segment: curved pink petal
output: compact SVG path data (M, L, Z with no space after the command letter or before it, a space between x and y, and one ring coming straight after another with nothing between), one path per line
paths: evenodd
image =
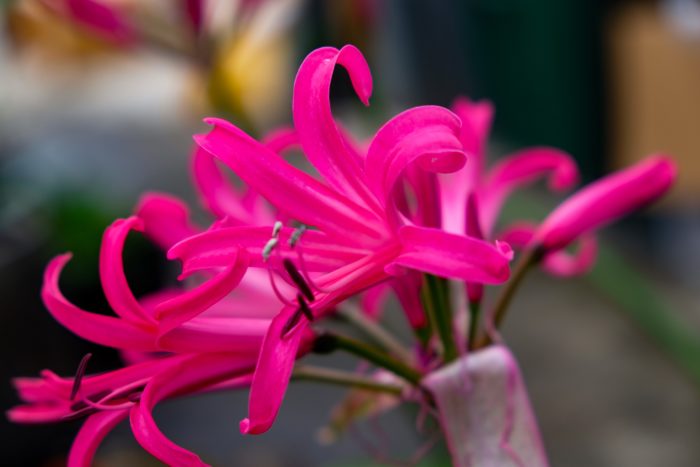
M126 321L112 317L88 312L79 308L67 301L58 288L58 280L62 269L70 258L71 254L64 254L53 259L46 268L42 293L43 302L54 318L65 327L77 335L89 341L102 345L121 349L144 350L156 350L154 344L154 332Z
M450 451L452 464L457 467L486 466L521 467L546 467L548 463L546 455L524 383L516 362L509 350L502 346L492 346L470 354L426 376L422 382L434 397L440 417L440 421Z
M308 321L302 317L297 324L282 336L289 321L297 311L291 307L285 307L272 321L263 342L250 389L248 417L240 422L240 431L244 434L260 434L266 432L273 424L283 400L303 338L310 332L308 328Z
M253 213L246 209L244 205L244 194L234 187L231 181L227 180L216 163L214 156L200 147L196 147L192 157L192 175L203 206L218 218L229 217L233 222L244 224L256 222Z
M86 419L74 440L68 456L67 467L89 467L93 465L93 458L99 446L107 435L122 421L129 415L129 409L119 410L99 412L90 416Z
M287 127L283 127L272 131L266 135L262 141L264 145L274 152L281 155L285 151L292 149L296 146L300 145L299 137L295 129Z
M366 106L372 91L372 79L368 65L360 51L353 46L347 45L340 50L330 47L319 48L309 54L302 63L295 79L293 101L293 112L294 122L302 148L308 159L329 185L365 207L376 208L377 202L368 189L360 161L333 120L330 103L330 88L332 76L336 65L341 65L347 70L356 93Z
M222 267L230 264L240 248L244 248L249 252L252 266L263 266L262 252L272 235L272 226L266 227L234 227L211 230L189 238L174 246L168 253L168 258L181 260L183 264L183 275L187 275L194 271ZM353 261L367 254L367 250L343 245L325 235L321 232L309 230L304 233L300 241L303 251L305 265L312 271L324 271L336 268ZM298 253L289 247L288 242L295 229L285 227L280 230L277 251L270 255L270 261L275 265L280 258L289 258L296 261Z
M473 101L465 97L459 97L453 103L451 110L458 116L462 123L460 134L460 140L462 141L464 149L471 159L470 164L474 165L475 174L483 174L485 149L490 131L494 113L493 105L489 100ZM474 182L475 178L470 181Z
M143 231L143 222L138 218L133 216L127 219L119 219L106 229L102 239L99 263L99 270L101 283L108 302L114 311L125 320L138 324L143 323L155 323L151 315L144 310L133 295L125 275L122 255L126 237L131 230Z
M204 121L215 126L208 134L194 136L200 146L224 162L255 191L264 197L279 210L294 219L307 225L314 226L331 235L341 238L346 238L349 232L353 232L356 241L375 242L382 236L383 226L378 217L373 213L335 192L309 175L294 167L269 149L254 140L233 125L223 120L211 118Z
M590 271L595 263L597 256L598 246L594 235L584 234L576 240L576 250L572 253L563 249L554 251L546 254L542 261L542 267L550 274L560 277L571 277L581 275ZM533 243L537 229L535 225L527 223L515 223L498 237L516 248L524 248Z
M420 295L423 280L421 275L415 271L407 271L407 274L401 276L393 279L389 283L393 289L412 328L417 329L423 328L427 324L427 320Z
M202 354L196 355L179 365L156 375L148 384L144 390L138 404L131 409L130 418L133 433L140 445L155 457L168 465L185 467L190 466L203 466L207 465L195 454L177 445L167 438L158 428L152 416L152 411L156 404L166 398L185 393L196 392L210 385L225 381L252 371L254 364L254 358L237 359L233 356L224 354Z
M546 255L543 261L543 268L552 275L560 277L572 277L582 275L588 273L593 267L597 257L598 249L598 245L594 236L589 234L583 234L577 240L578 245L577 249L574 253L570 253L564 250L559 250Z
M232 259L231 265L196 288L189 290L176 297L156 305L155 314L158 324L159 335L164 334L204 312L231 292L239 283L243 277L248 267L248 257L246 251L239 251Z
M268 330L270 323L270 319L240 318L225 318L200 316L189 321L161 336L158 340L158 346L159 350L183 353L227 352L245 355L257 355L265 335Z
M536 241L545 248L549 250L561 249L583 234L603 226L616 219L657 199L668 191L676 178L676 165L668 157L660 155L651 156L629 168L611 174L585 187L566 200L545 219L538 231Z
M562 191L572 188L578 181L579 176L577 166L572 157L566 153L557 149L545 147L536 147L520 151L503 159L491 169L479 192L480 199L482 226L485 232L491 232L503 204L507 197L515 190L521 187L534 182L543 177L548 177L548 186L555 191Z
M135 210L135 214L143 223L144 234L165 251L179 241L200 231L190 221L189 210L184 202L173 196L160 193L146 193L140 200Z
M466 158L462 150L462 145L458 138L460 123L459 119L447 109L436 106L423 106L410 109L396 116L379 129L370 145L365 162L365 169L368 175L370 186L378 198L384 203L389 199L396 181L409 164L415 162L424 170L434 172L455 172L464 166Z
M89 30L107 41L120 45L127 45L131 43L135 40L136 36L135 32L120 12L115 8L94 0L65 0L65 4L69 13L75 21L89 29Z
M409 226L402 226L399 231L399 237L402 244L402 250L389 267L392 268L397 265L429 273L448 278L455 278L477 283L496 284L506 281L510 274L509 263L512 258L512 252L507 244L498 242L494 245L479 239L448 233L438 229Z

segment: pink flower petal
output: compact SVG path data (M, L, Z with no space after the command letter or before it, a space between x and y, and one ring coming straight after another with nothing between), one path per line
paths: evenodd
M536 147L520 151L503 159L491 169L479 192L480 196L482 227L488 236L492 230L502 206L506 199L514 190L534 182L543 177L548 177L548 185L552 191L562 191L572 188L578 181L578 169L573 158L564 152L557 149L545 147Z
M564 277L572 277L585 274L591 270L595 263L597 256L598 246L594 234L584 234L577 239L576 251L572 253L563 249L554 251L546 254L542 262L542 267L553 276ZM532 244L538 227L531 224L521 222L511 226L498 237L516 248L524 248Z
M361 52L353 46L346 46L339 50L329 47L319 48L308 55L301 65L295 80L293 102L293 114L295 126L303 149L309 160L330 186L362 206L374 209L378 207L376 200L368 190L360 159L353 151L334 122L329 99L331 80L336 64L346 68L358 97L366 106L372 91L372 80L369 68Z
M501 346L492 346L465 356L425 377L423 382L435 399L440 416L440 420L452 458L453 465L457 467L488 466L543 467L548 465L547 459L524 383L516 362L509 350Z
M562 249L582 234L601 227L616 219L657 199L668 191L676 178L676 166L668 157L658 155L651 156L629 168L611 174L585 187L566 200L550 214L540 226L536 241L548 250Z
M250 255L251 264L255 266L263 266L262 250L272 236L272 225L263 227L234 227L211 230L189 238L174 246L167 254L170 259L180 259L183 263L183 276L198 270L224 267L230 264L240 248L245 248ZM327 271L351 262L367 254L367 250L342 245L321 232L309 230L304 233L300 241L303 248L304 262L310 271ZM289 239L295 230L285 226L279 233L278 253L271 254L270 261L276 265L280 258L289 258L296 261L297 253L288 246Z
M67 467L89 467L93 465L93 458L99 446L107 435L123 420L129 415L128 408L124 410L119 410L99 412L88 417L81 428L73 442L68 458Z
M289 383L296 358L304 341L308 341L313 338L313 334L308 327L308 321L302 317L297 324L282 336L291 318L297 311L291 307L285 307L272 321L263 342L250 389L248 417L240 422L240 431L244 434L260 434L266 432L272 426L281 405ZM312 307L319 308L326 308L330 299L327 297L313 302Z
M272 131L266 135L262 142L264 145L274 152L281 155L284 152L300 145L298 134L294 128L284 127Z
M192 173L195 185L199 192L203 206L218 218L229 217L231 221L242 224L255 223L253 213L245 209L243 203L244 194L238 191L230 181L226 179L217 165L214 157L202 148L196 147L192 157Z
M460 137L465 150L470 158L475 170L480 174L483 170L485 148L491 127L494 113L494 109L492 103L486 100L478 101L472 101L464 97L460 97L455 100L452 106L452 111L459 117L462 122Z
M255 191L259 193L278 209L290 217L308 225L317 227L328 234L344 239L350 231L356 235L355 241L374 243L380 238L383 227L378 217L366 209L343 197L309 175L299 170L228 122L212 118L205 121L215 127L206 135L199 135L194 138L200 146L224 162Z
M248 254L244 251L240 251L233 257L231 265L198 287L187 291L176 297L159 304L155 310L158 323L159 334L162 335L201 314L231 292L236 287L243 277L248 267Z
M512 252L506 244L502 243L493 245L485 241L465 236L456 235L437 229L408 226L403 226L399 231L399 237L403 246L402 251L394 261L393 265L406 267L448 278L458 278L466 281L491 284L497 284L506 281L510 274L509 263L512 258Z
M154 332L126 321L108 316L90 313L79 308L67 301L58 288L58 280L62 269L70 258L71 254L64 254L53 259L46 268L42 293L42 298L45 305L55 319L70 331L83 338L101 345L122 349L143 350L156 350L154 344Z
M254 357L241 359L225 354L203 354L193 356L182 364L162 372L155 376L148 384L144 390L138 404L131 409L130 418L133 433L140 445L155 457L168 465L175 466L202 466L207 465L195 454L177 445L167 438L158 428L152 416L153 409L157 403L166 398L183 393L195 392L207 386L249 373L254 365Z
M91 0L65 0L65 4L69 13L75 21L81 24L100 37L110 42L120 45L127 45L131 43L135 40L136 36L135 32L120 12L116 8L106 5L102 2Z
M395 278L389 282L395 293L410 325L415 329L423 328L427 324L427 320L420 296L420 291L422 284L422 275L415 271L408 271L405 275Z
M143 222L138 218L133 216L127 219L119 219L106 229L101 244L99 268L101 283L107 300L114 311L125 320L137 324L147 323L156 324L150 314L146 313L132 293L124 273L122 254L126 237L131 230L143 230Z
M144 234L161 248L166 250L179 241L200 231L190 221L189 210L183 201L173 196L160 193L146 193L140 200L135 210L135 214L143 223Z
M466 160L459 137L460 120L448 110L437 106L423 106L410 109L396 116L379 129L368 150L365 166L369 179L370 186L382 203L386 204L397 180L409 164L416 162L424 170L434 172L453 172L462 168Z
M201 316L191 320L163 335L157 341L159 350L183 353L227 352L245 355L257 355L264 337L270 324L270 319L240 318L210 318Z

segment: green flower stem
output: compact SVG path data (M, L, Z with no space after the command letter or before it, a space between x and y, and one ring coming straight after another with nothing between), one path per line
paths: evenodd
M405 379L415 385L419 385L422 378L421 374L413 368L385 353L381 350L364 343L342 335L331 333L325 333L318 336L314 344L314 352L319 353L329 353L335 350L344 350L352 354L367 360L379 367L386 369Z
M364 313L356 307L348 304L346 304L338 308L338 314L359 329L375 342L391 353L396 357L403 361L411 361L413 358L411 351L406 348L393 335L388 332L381 326L364 315Z
M514 269L510 280L502 290L495 304L492 315L493 319L493 326L496 328L500 327L514 295L529 270L540 261L542 257L542 252L538 249L533 248L525 250ZM477 349L488 346L492 341L488 333L484 333L481 337L475 344L474 348Z
M301 380L319 382L348 387L352 387L366 390L391 394L398 396L402 394L403 388L399 385L380 382L368 377L349 372L338 370L318 367L307 365L297 365L294 369L292 376L293 380Z
M476 343L477 336L479 327L479 321L481 309L481 303L473 303L469 302L469 312L470 318L469 322L468 345L469 349L473 349Z
M443 346L443 358L446 363L455 360L458 355L457 349L454 337L451 308L449 298L449 283L444 279L426 273L422 292L423 304L433 329L437 331Z

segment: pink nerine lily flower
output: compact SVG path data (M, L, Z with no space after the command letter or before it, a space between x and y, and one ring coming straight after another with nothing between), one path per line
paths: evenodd
M98 376L84 376L85 364L81 366L75 378L61 378L46 369L40 378L17 378L14 383L25 404L8 411L9 420L20 423L43 423L88 417L74 443L69 458L69 466L88 466L103 437L123 419L129 417L135 437L146 450L169 465L204 465L198 457L168 440L157 428L151 416L152 407L161 399L219 389L230 389L249 385L263 338L279 302L270 292L267 275L246 274L248 263L245 250L208 280L191 289L167 289L139 300L134 297L126 281L121 257L126 237L131 230L141 230L156 243L166 248L197 231L190 221L187 209L179 200L165 195L149 194L138 205L136 216L117 221L105 230L100 257L100 275L106 297L118 317L89 313L68 302L58 288L59 274L70 255L60 255L47 266L42 296L49 311L61 324L87 340L120 349L129 361L139 362ZM308 343L313 335L307 334L304 338Z
M479 238L493 238L495 228L500 212L508 197L516 190L544 178L548 178L548 187L557 193L572 189L579 179L578 169L572 157L560 150L548 147L535 147L522 150L501 159L487 171L485 161L485 150L493 115L493 106L487 101L473 102L461 97L453 104L453 109L463 122L460 136L471 162L463 173L440 176L440 184L443 228L449 231L466 232ZM595 259L597 248L596 240L588 234L580 238L581 245L577 253L572 255L564 251L550 252L543 261L543 266L549 273L560 276L569 276L584 273L591 267ZM530 227L524 222L518 222L495 237L518 247L522 246L523 236ZM480 300L482 287L470 284L468 288L470 299L476 303Z
M204 268L223 267L241 246L250 253L253 266L261 266L266 258L270 267L277 267L282 260L299 259L300 266L315 276L309 282L315 284L314 296L305 298L311 317L318 318L346 298L403 272L406 268L478 283L500 283L508 279L511 250L503 243L493 244L467 236L413 224L395 206L394 189L408 167L416 166L428 172L455 172L464 166L465 158L459 138L460 120L447 109L432 106L416 107L400 114L380 128L370 144L366 154L359 153L332 119L329 98L331 77L337 64L346 68L360 100L367 104L372 86L371 75L363 56L355 47L347 46L340 50L329 48L317 49L305 59L295 80L293 108L295 128L304 154L322 177L321 181L295 168L267 147L251 138L232 124L219 119L207 119L215 127L209 134L196 137L197 143L228 166L251 188L269 201L283 216L313 228L296 240L296 230L288 227L280 229L277 251L268 257L263 255L274 227L220 227L187 239L171 248L169 256L182 260L185 274ZM249 418L240 425L244 433L262 433L272 425L290 376L301 337L308 326L308 319L299 319L299 306L291 305L284 308L273 321L266 335L251 389Z

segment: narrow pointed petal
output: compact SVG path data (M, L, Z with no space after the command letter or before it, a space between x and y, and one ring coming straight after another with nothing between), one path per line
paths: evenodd
M160 193L147 193L140 200L135 210L135 214L143 223L144 234L161 248L167 251L170 247L179 241L198 232L197 228L190 222L189 210L184 202L173 196Z
M665 194L671 187L676 177L676 166L667 156L651 156L629 168L616 172L585 187L566 200L549 215L541 225L535 240L546 249L553 250L564 248L579 236L608 224L612 221L648 204Z
M266 135L262 142L267 148L280 155L284 152L300 145L299 137L295 129L286 127L282 127L272 131Z
M125 320L136 324L145 323L155 323L152 317L141 306L138 301L133 295L125 275L122 255L125 241L128 234L131 230L143 231L143 222L137 217L133 216L129 218L117 220L105 230L101 245L99 267L101 283L107 300L114 311Z
M331 235L343 238L350 232L355 232L358 241L364 240L371 242L381 237L382 225L376 215L337 193L309 175L294 167L267 148L254 140L233 125L223 120L210 118L205 121L215 127L206 135L194 136L197 143L204 149L223 161L227 165L255 191L263 196L280 211L292 218L307 225L316 227Z
M330 47L319 48L308 55L300 67L294 85L293 108L294 123L303 149L309 160L329 185L365 207L376 207L376 201L367 188L365 177L359 158L353 151L333 119L330 103L330 86L335 66L340 65L346 68L356 93L366 106L372 91L372 80L369 68L361 52L353 46L345 46L340 50Z
M564 249L553 251L546 254L542 261L542 266L550 275L561 277L573 277L588 273L594 265L597 258L598 246L595 236L589 233L581 235L574 243L575 251L571 252ZM511 226L498 237L518 249L532 245L538 228L532 224L521 222Z
M413 329L419 329L427 325L427 320L420 295L420 291L423 280L421 275L415 271L408 271L405 275L395 278L389 283L393 289L409 323Z
M130 417L131 425L134 435L140 445L159 460L171 466L203 466L207 465L195 454L179 446L167 438L158 428L152 416L152 412L156 404L164 399L178 394L182 392L191 393L210 385L225 381L252 371L255 358L237 359L230 355L222 354L216 355L196 355L179 365L156 375L148 384L144 390L138 404L131 409Z
M251 212L245 209L243 201L244 194L234 187L232 183L227 179L216 164L214 156L200 147L196 147L192 157L192 175L203 206L218 218L228 217L236 223L255 223Z
M270 319L240 318L210 318L201 316L188 321L160 337L157 342L159 350L181 353L199 353L226 352L244 355L257 355L264 337L270 324Z
M579 176L576 164L572 157L564 152L557 149L545 147L535 147L518 152L501 160L490 172L479 191L481 199L481 213L482 225L487 235L491 232L504 202L513 191L536 181L541 178L548 177L549 188L554 191L562 191L572 188L578 181Z
M423 382L435 399L454 467L492 466L513 467L546 467L548 463L524 383L516 362L509 350L501 346L492 346L465 356L427 376Z
M174 246L167 254L170 259L180 259L183 263L183 276L198 270L225 267L230 264L240 248L244 248L249 252L252 266L263 266L262 251L272 236L272 226L263 227L234 227L211 230L189 238ZM305 265L312 271L325 271L333 269L358 259L367 254L367 250L343 246L319 231L306 231L300 240L303 250ZM269 259L275 265L280 258L289 258L296 261L297 253L288 246L289 239L294 232L293 228L285 227L280 230L277 250Z
M297 311L291 307L285 307L272 321L263 342L250 389L248 417L240 422L240 431L244 434L260 434L266 432L272 426L284 398L289 383L296 358L304 341L314 336L308 328L308 322L305 318L301 318L299 323L287 331L288 322Z
M463 144L464 148L471 160L469 164L473 163L476 174L483 173L485 148L493 120L494 110L492 103L486 100L476 101L472 101L465 97L461 97L456 99L451 108L454 113L459 117L462 122L460 134L460 138Z
M135 32L122 15L116 8L94 0L66 0L66 5L68 12L75 21L103 39L118 45L127 45L133 42L136 38Z
M161 303L156 307L155 314L158 321L158 328L160 336L201 314L230 293L239 283L247 270L249 262L247 253L242 250L232 258L232 264L212 278L195 288L187 291L176 297Z
M385 204L391 195L397 179L411 163L415 162L425 171L446 173L457 171L465 165L466 158L458 137L461 122L453 113L444 108L436 106L423 106L410 109L396 116L379 129L370 145L365 163L365 169L368 174L370 186L380 201Z
M122 421L128 417L129 413L128 409L123 410L119 410L99 412L90 416L86 419L74 440L68 456L67 467L89 467L93 465L93 458L99 446L107 435Z
M389 267L401 266L425 272L448 278L454 278L477 283L496 284L506 281L510 274L509 263L512 258L512 252L507 244L498 242L494 245L482 240L448 233L438 229L425 228L413 226L404 226L399 231L399 235L402 245L402 249L399 255Z
M44 277L44 284L42 290L42 298L45 305L55 319L70 331L87 340L105 346L123 349L142 350L154 350L154 334L146 329L123 320L108 316L91 313L83 310L68 302L59 290L58 283L61 270L70 258L70 253L54 258L47 267Z

